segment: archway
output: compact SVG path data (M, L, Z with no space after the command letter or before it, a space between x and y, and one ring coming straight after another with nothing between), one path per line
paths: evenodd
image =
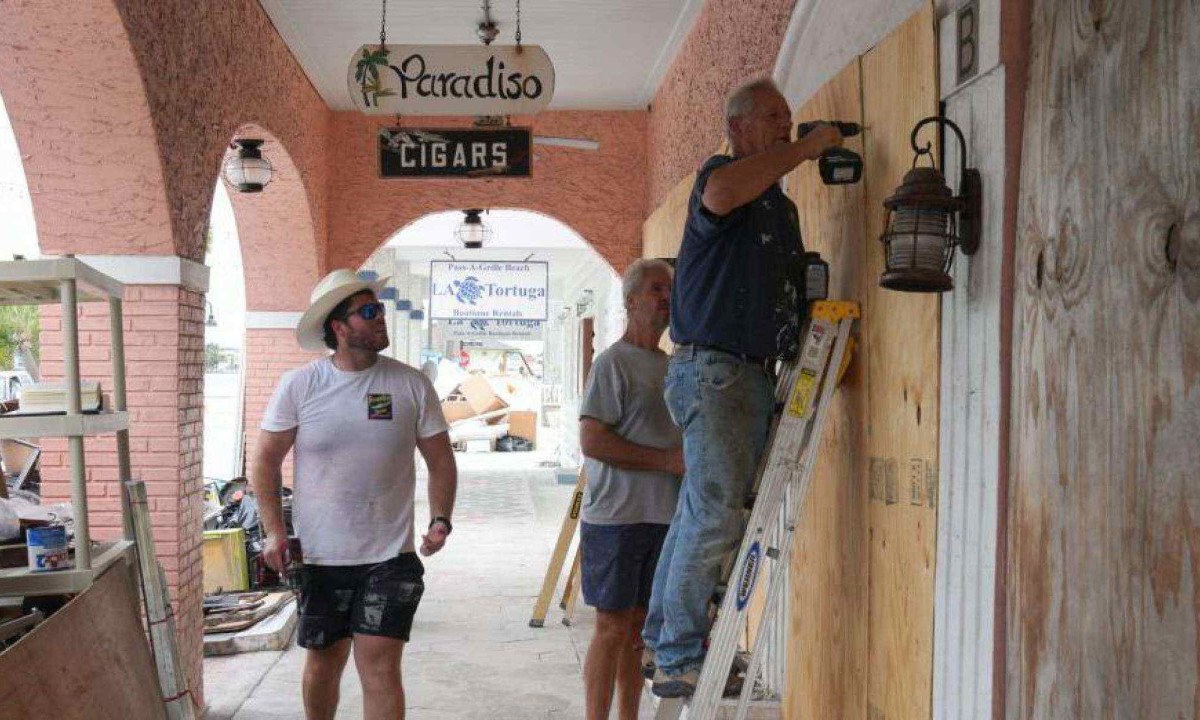
M592 356L620 337L625 325L617 272L576 229L545 213L518 208L490 208L480 216L491 231L491 239L480 249L465 249L454 236L465 216L460 209L431 212L403 226L373 253L361 269L393 278L388 293L393 305L390 354L418 368L436 362L436 384L458 450L486 450L505 447L503 436L517 437L534 442L537 460L558 462L569 475L580 463L577 433L578 404ZM508 323L453 320L429 305L432 273L454 272L453 261L476 264L500 278L529 264L536 273L545 264L546 311L530 322ZM494 392L493 410L484 409L476 393ZM469 380L477 392L459 390Z
M0 237L0 260L38 257L39 251L36 224L20 151L2 97L0 97L0 218L4 220L5 230ZM36 306L2 306L0 310L0 401L17 400L22 388L39 379L40 375L37 361L40 327L38 312Z

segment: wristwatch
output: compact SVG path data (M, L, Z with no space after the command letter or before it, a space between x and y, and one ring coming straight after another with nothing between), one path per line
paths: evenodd
M444 516L436 516L430 521L429 528L432 529L433 525L440 522L445 525L447 535L452 534L453 526L449 518Z

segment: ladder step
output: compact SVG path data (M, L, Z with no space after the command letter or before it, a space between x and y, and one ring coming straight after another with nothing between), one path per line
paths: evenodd
M765 699L753 699L749 701L744 720L782 720L782 701L778 698L767 698ZM688 704L687 700L673 699L662 699L652 696L654 705L661 717L665 714L672 717L677 717L687 708ZM714 720L735 720L738 698L724 698L718 705L717 712ZM661 706L669 704L669 708ZM684 720L688 717L684 714Z
M747 711L744 717L748 720L780 720L782 716L782 701L776 697L771 699L751 700L748 704ZM736 698L725 698L719 704L715 720L734 720L738 702Z

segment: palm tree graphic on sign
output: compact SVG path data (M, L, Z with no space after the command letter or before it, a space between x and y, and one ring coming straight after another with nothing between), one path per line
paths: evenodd
M355 79L359 84L364 104L368 107L379 107L378 98L395 95L393 90L383 88L379 68L388 66L389 49L381 45L378 50L372 51L368 48L363 48L361 57L356 64Z
M467 276L461 281L457 280L453 281L452 284L454 295L459 302L469 304L475 305L482 296L482 289L476 276Z

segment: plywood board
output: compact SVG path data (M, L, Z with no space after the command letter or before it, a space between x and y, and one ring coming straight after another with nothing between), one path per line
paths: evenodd
M788 662L790 681L784 694L785 718L865 718L867 642L867 489L862 451L865 386L861 360L854 360L838 392L834 395L805 506L797 526L791 570L791 609ZM813 163L804 163L787 177L788 194L797 205L805 248L819 252L830 264L830 297L835 299L862 300L866 235L863 220L863 185L824 186ZM862 122L860 67L856 59L795 113L795 121L834 119ZM861 138L853 138L846 145L861 152Z
M933 12L926 6L862 58L866 218L862 336L866 375L865 450L869 488L869 647L867 717L871 720L924 720L929 717L931 699L939 406L939 305L937 296L900 293L880 288L877 283L884 266L883 246L877 241L884 229L885 212L882 203L900 182L914 155L909 145L910 130L920 119L937 113L936 51Z
M1015 257L1011 462L1007 598L1006 715L1010 718L1195 718L1200 710L1200 307L1200 5L1194 2L1092 3L1079 0L1034 0L1032 10L1030 59Z
M688 202L697 174L693 172L676 184L661 203L643 224L643 257L652 258L673 258L678 255L687 215Z
M166 716L154 664L133 593L131 568L119 562L98 578L94 584L14 646L0 655L0 708L6 718L55 718L59 720L163 720Z

